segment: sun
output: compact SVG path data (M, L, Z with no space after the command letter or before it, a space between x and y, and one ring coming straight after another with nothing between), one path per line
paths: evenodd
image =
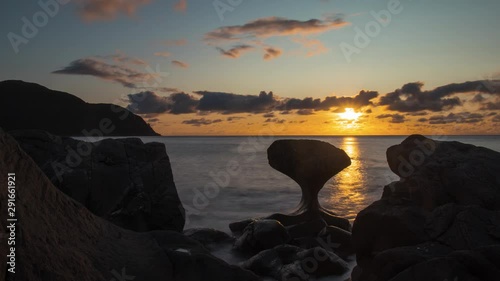
M337 114L339 115L341 119L345 120L349 120L353 121L358 119L361 115L361 113L357 113L353 108L345 108L345 112Z

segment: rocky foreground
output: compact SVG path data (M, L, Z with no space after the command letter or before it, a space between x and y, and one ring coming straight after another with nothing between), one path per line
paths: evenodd
M388 163L392 171L401 177L400 181L394 182L386 186L381 199L373 203L358 214L353 226L352 240L357 256L357 265L352 275L352 281L444 281L478 280L489 281L499 280L500 276L500 153L484 148L457 142L437 141L417 135L409 137L400 144L389 148L387 152Z
M267 151L270 166L294 179L303 191L298 210L290 214L272 214L263 218L254 218L230 224L232 235L211 229L184 229L184 209L178 197L165 147L156 143L143 144L139 139L106 140L92 143L57 137L42 131L16 131L10 135L0 130L0 182L7 182L6 173L15 172L17 176L16 200L17 222L17 280L176 280L181 281L224 280L344 280L350 273L353 281L498 280L500 265L500 153L487 149L455 142L439 142L420 136L410 136L401 144L387 149L388 166L402 179L386 186L381 200L375 202L359 213L352 227L348 221L319 206L317 195L328 180L350 165L350 159L344 151L324 142L308 140L283 140L274 142ZM225 247L242 262L231 266L212 254ZM8 195L7 189L0 189L0 208L5 209ZM1 232L6 233L6 212L0 212ZM358 265L351 274L350 270L354 255ZM2 239L0 250L7 253L7 243ZM1 255L0 262L5 265L5 255Z

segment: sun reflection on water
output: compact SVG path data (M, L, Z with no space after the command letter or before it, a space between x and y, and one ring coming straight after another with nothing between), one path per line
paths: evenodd
M358 141L357 137L344 137L342 142L339 147L344 150L351 159L351 165L335 176L332 181L329 182L325 188L329 190L327 198L325 207L332 210L338 214L346 217L352 221L363 204L364 200L366 199L363 191L366 184L366 168L360 160Z

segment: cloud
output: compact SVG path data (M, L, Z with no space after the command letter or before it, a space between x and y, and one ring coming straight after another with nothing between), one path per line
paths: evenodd
M497 100L493 102L487 102L483 103L480 109L483 110L500 110L500 101L499 99L495 99Z
M320 40L315 39L311 39L300 37L296 37L291 40L301 45L306 51L306 57L310 57L326 53L328 52L328 50Z
M284 119L273 118L269 118L264 121L267 123L273 123L282 124L286 122L286 120Z
M155 123L160 121L160 119L158 118L151 118L146 121L149 123Z
M271 112L264 114L263 117L266 118L271 118L275 117L275 114L272 112Z
M237 45L228 50L224 50L223 48L218 47L216 48L223 56L231 58L238 58L245 52L253 49L255 48L249 45L243 44L241 45Z
M267 93L263 91L258 96L246 95L239 95L231 93L201 91L197 91L196 94L202 96L199 101L198 110L205 111L213 111L222 112L226 114L232 113L251 112L255 113L268 112L279 102L274 97L272 92Z
M187 0L180 0L174 5L174 9L177 11L184 12L187 10Z
M129 16L133 16L139 7L150 3L150 0L76 0L78 13L83 19L87 21L108 20L115 19L119 14L123 14Z
M167 52L155 52L154 54L155 56L164 57L170 57L171 55L171 53Z
M172 60L171 63L175 66L183 68L188 68L189 66L190 65L186 63L181 61L176 60Z
M140 88L138 84L147 82L151 79L158 77L158 74L141 72L126 66L120 65L114 65L92 58L87 58L83 59L80 59L73 61L67 66L61 69L51 72L55 74L86 75L97 77L104 80L116 82L128 88Z
M115 52L117 53L116 54L104 56L96 56L97 58L108 59L109 59L117 63L125 64L140 65L144 66L148 64L143 60L138 58L136 58L127 56L124 52L123 52L119 50Z
M484 81L473 81L470 82L450 84L433 89L429 91L422 91L423 83L421 82L417 82L405 84L401 89L398 89L381 97L379 105L386 105L389 110L401 112L414 112L426 110L435 112L454 108L463 104L458 97L451 97L456 94L474 92L496 94L500 93L500 87L491 87L491 83L489 84Z
M405 117L404 115L396 114L382 114L377 116L376 117L376 118L381 119L391 118L390 123L404 123L405 121Z
M330 96L326 97L322 100L309 97L302 99L298 99L294 98L286 99L278 106L278 109L286 111L291 110L309 109L320 110L328 110L334 107L338 107L341 113L345 108L353 108L358 109L365 106L373 105L372 100L378 97L378 92L374 91L365 91L363 90L357 95L353 97L344 97Z
M195 119L185 120L181 123L186 124L188 124L194 126L199 126L197 127L204 125L209 125L222 122L222 120L220 119L210 120L203 118L199 119Z
M237 120L246 119L246 117L237 116L233 116L231 117L227 117L227 118L226 120L230 122L233 121Z
M493 122L500 122L500 115L498 115L493 118L492 119Z
M160 96L153 92L149 91L145 91L139 93L127 95L129 103L130 104L126 107L131 111L138 114L158 114L163 113L180 114L195 113L198 101L191 96L185 93L175 93L168 96Z
M237 40L253 38L265 38L277 36L302 35L305 35L321 33L334 29L342 27L349 24L340 16L326 20L312 19L305 21L295 20L278 17L261 18L247 23L243 25L238 25L221 27L209 32L205 35L205 39L209 41L214 41Z
M315 112L311 109L301 109L297 111L296 114L301 115L313 115L314 113Z
M433 124L435 125L440 124L461 123L459 124L468 123L478 123L484 120L484 116L481 114L466 112L462 112L460 113L450 113L447 115L438 115L432 116L428 119L429 124Z
M282 54L282 50L277 48L271 47L268 47L264 48L265 55L263 56L264 60L270 60L278 57Z

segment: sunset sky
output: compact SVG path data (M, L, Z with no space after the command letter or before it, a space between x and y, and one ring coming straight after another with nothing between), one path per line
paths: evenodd
M500 16L500 0L473 1L467 0L384 0L380 1L322 0L303 1L243 0L168 0L42 0L38 1L5 1L0 29L3 36L0 47L0 80L15 79L38 83L52 89L68 92L92 103L113 103L121 105L142 116L158 132L164 135L233 135L264 134L302 135L396 135L418 133L431 135L452 134L500 134Z

